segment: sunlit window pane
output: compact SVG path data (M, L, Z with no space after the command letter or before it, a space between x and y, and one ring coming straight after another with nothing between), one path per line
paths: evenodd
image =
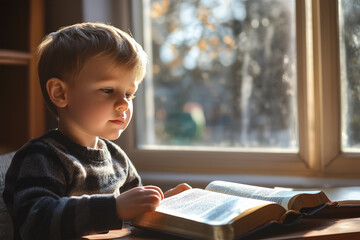
M340 41L340 55L341 77L342 113L342 145L343 149L354 150L360 150L360 24L360 0L341 0L339 3Z
M145 95L145 106L141 102L137 107L137 143L139 147L168 146L184 146L241 148L277 148L287 150L298 150L297 90L295 0L184 0L180 1L160 0L144 1L144 38L146 49L150 56L150 69L146 83L142 85Z

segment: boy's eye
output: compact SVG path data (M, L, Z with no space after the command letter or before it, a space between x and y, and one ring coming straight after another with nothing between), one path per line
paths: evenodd
M105 92L103 93L108 93L108 94L113 92L113 89L101 89L101 91Z
M129 100L131 100L135 98L136 96L132 94L126 94L126 98Z

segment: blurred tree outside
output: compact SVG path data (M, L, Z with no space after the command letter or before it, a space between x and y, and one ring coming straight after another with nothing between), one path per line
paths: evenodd
M343 124L342 133L342 146L346 148L360 148L360 78L360 0L340 0L339 5L340 31L340 56L342 95L342 111L343 119L342 126Z
M153 84L154 88L154 124L155 142L148 144L167 145L211 146L248 148L251 147L298 149L298 127L297 92L295 0L185 0L181 1L161 0L150 0L151 35Z

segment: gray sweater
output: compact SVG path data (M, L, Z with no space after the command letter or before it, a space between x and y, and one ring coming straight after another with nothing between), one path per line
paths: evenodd
M3 197L13 221L14 227L14 239L66 239L92 233L101 232L122 227L122 221L117 218L115 197L122 192L134 187L141 185L141 180L134 166L121 148L108 140L99 139L99 150L91 149L80 145L72 141L57 130L51 130L43 136L32 140L23 146L15 155L6 176Z

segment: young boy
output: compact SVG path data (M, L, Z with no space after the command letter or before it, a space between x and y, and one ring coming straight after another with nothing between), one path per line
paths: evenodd
M15 155L6 176L6 184L3 196L14 224L14 239L65 239L122 227L122 221L134 218L145 212L154 210L165 196L157 186L142 186L140 178L135 168L122 149L110 141L118 138L128 125L133 113L133 100L136 91L145 74L147 56L139 44L127 34L112 26L98 23L83 23L63 28L47 36L39 47L40 58L38 65L40 84L44 98L49 108L58 120L58 128L50 131L44 135L25 144ZM169 196L190 188L185 184L181 184L165 194Z

